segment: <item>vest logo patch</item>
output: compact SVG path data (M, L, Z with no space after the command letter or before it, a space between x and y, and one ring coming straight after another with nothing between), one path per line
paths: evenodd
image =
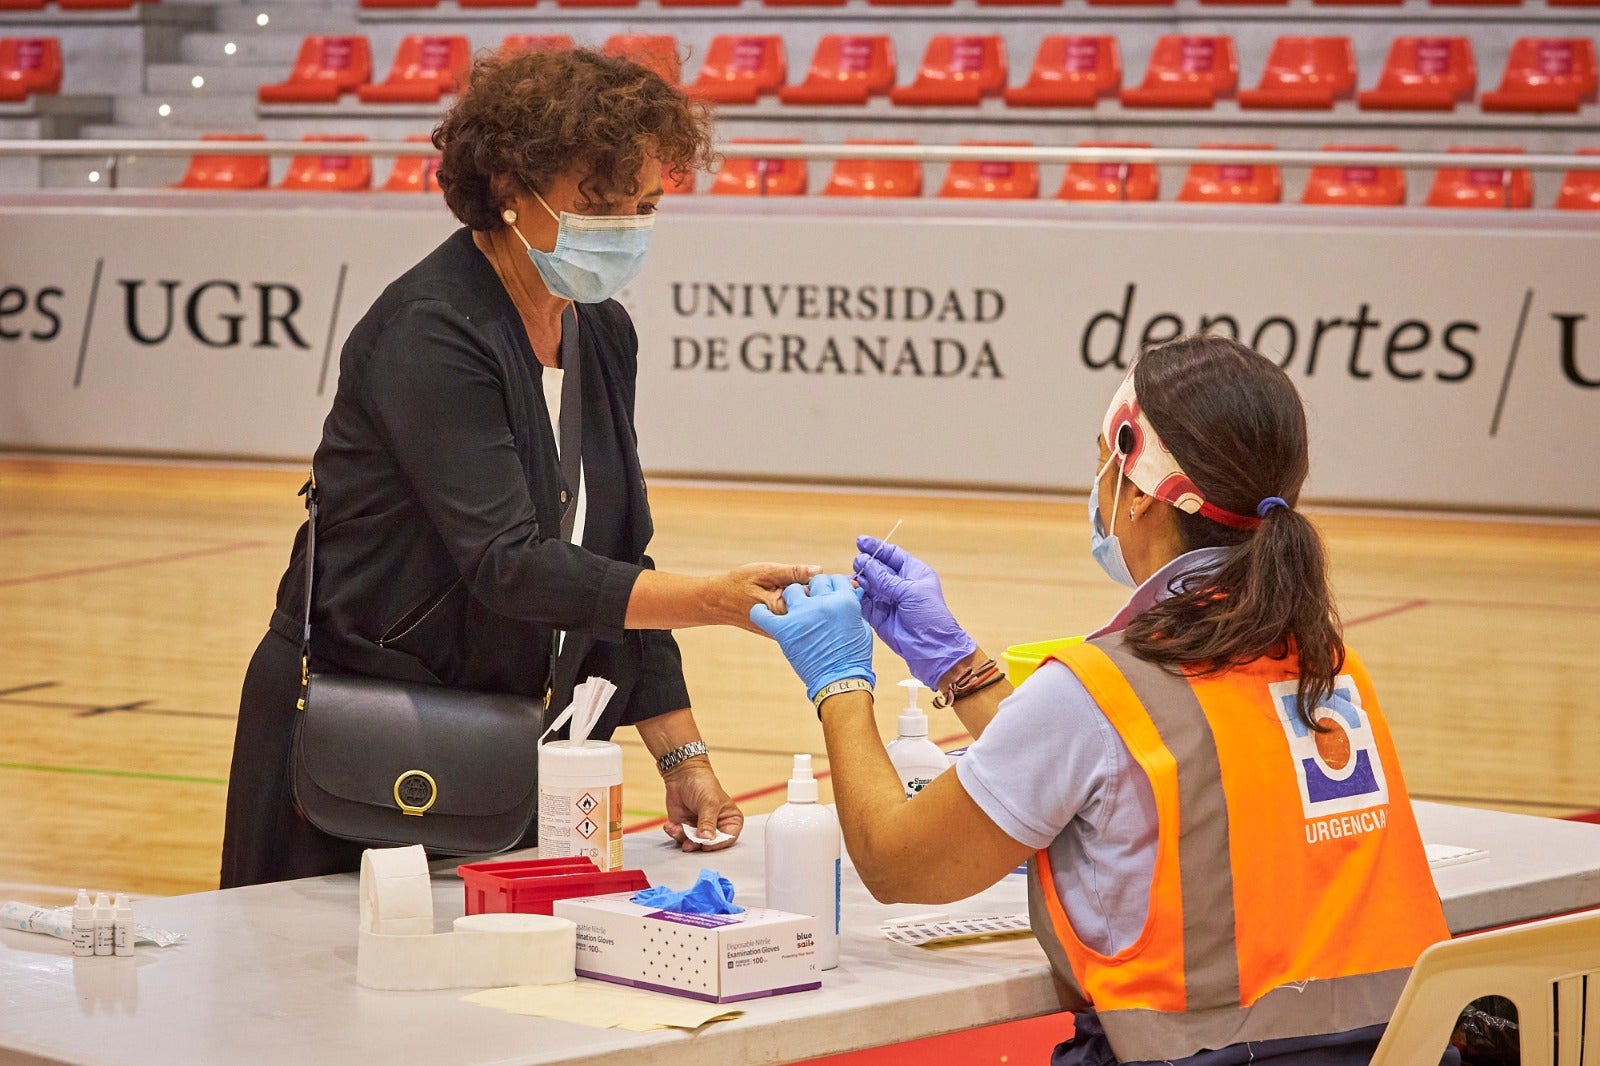
M1313 717L1323 728L1322 732L1313 731L1298 714L1297 682L1292 680L1269 685L1269 691L1287 738L1306 820L1319 820L1388 805L1389 792L1370 719L1361 705L1359 691L1349 675L1338 676L1332 696L1319 704ZM1361 819L1338 818L1329 831L1312 833L1308 825L1308 841L1353 835L1382 827L1384 819Z

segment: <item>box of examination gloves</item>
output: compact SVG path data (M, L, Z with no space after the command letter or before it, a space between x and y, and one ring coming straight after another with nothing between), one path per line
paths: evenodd
M821 982L815 939L816 919L780 911L751 908L737 914L683 914L632 903L626 894L556 900L553 913L577 924L577 975L714 1002L732 1002L818 988Z

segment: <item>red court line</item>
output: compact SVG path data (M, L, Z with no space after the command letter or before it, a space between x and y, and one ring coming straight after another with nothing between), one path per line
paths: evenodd
M1396 615L1429 605L1431 601L1424 599L1417 599L1403 603L1343 621L1345 627L1356 626Z
M142 567L241 550L266 546L268 542L255 540L226 544L157 556L140 558L99 565L18 577L0 579L0 587L6 587Z
M787 789L788 782L785 780L776 784L763 787L730 797L737 805ZM625 834L664 824L668 820L664 816L622 827ZM941 747L947 744L970 739L969 734L964 732L933 740L935 744ZM825 780L831 776L831 769L815 771L814 777L818 780Z

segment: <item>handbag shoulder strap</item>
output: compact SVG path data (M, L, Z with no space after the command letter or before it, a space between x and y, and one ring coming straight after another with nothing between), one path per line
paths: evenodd
M571 541L575 527L578 495L582 486L582 423L583 419L582 368L578 334L578 320L572 304L563 311L563 326L560 350L560 360L563 373L560 424L557 430L560 473L568 495L563 504L563 510L559 525L562 539Z
M314 578L316 531L319 503L319 495L313 466L308 475L308 479L298 493L304 497L308 516L305 561L305 596L301 643L301 693L296 707L301 711L305 710L306 694L309 684L309 662L311 638L311 619Z

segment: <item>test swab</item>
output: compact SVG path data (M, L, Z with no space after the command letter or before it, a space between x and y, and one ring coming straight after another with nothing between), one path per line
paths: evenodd
M900 517L896 522L889 532L880 540L880 547L872 554L871 558L877 560L879 554L889 543L904 521L904 517Z

